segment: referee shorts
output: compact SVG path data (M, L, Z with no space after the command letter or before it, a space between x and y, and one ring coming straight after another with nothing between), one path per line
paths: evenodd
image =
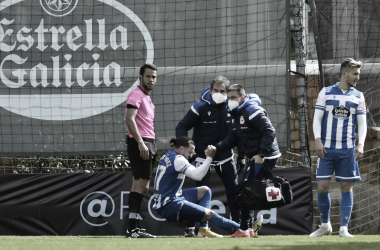
M127 146L127 151L130 162L132 170L132 174L135 180L142 179L146 179L150 180L153 171L153 167L156 160L156 151L157 151L154 139L147 139L143 138L145 144L149 150L149 159L145 160L140 157L140 152L137 141L133 138L128 137Z

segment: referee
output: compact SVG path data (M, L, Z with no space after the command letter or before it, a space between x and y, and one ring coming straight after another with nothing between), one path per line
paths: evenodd
M156 151L154 127L154 113L155 107L150 98L150 94L156 82L157 76L157 67L152 64L144 64L140 69L139 78L140 82L139 86L132 91L129 95L126 102L126 123L128 131L127 142L127 151L131 165L133 178L131 191L129 197L129 221L128 228L126 232L126 237L137 238L154 238L156 237L148 233L143 229L137 227L140 208L142 201L149 188L149 184L155 159Z

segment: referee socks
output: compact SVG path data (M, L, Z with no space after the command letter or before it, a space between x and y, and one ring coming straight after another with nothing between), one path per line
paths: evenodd
M139 213L142 201L144 196L142 194L135 192L131 192L129 195L129 200L128 202L130 214L129 212L129 222L128 227L129 231L131 231L136 228L138 227L138 221Z

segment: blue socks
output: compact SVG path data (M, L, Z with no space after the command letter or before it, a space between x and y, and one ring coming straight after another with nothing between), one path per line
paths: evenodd
M321 193L317 192L318 196L318 206L321 217L322 223L326 223L330 221L330 212L331 202L329 194L329 192L324 193L320 194Z
M209 221L217 227L224 230L232 231L234 232L240 228L240 226L239 224L235 222L225 218L221 216L214 212L210 220Z
M341 215L341 226L345 226L347 227L349 222L352 210L353 204L353 191L345 193L343 192L340 194L342 195L340 207Z
M203 197L197 204L208 209L210 209L210 203L212 196L212 194L211 189L208 189L205 193ZM200 222L200 227L203 228L208 228L208 221L203 221L205 222Z
M214 212L210 220L209 221L217 227L221 229L235 231L241 226L237 223L221 216ZM209 188L205 193L203 197L197 204L208 209L210 209L210 203L212 196L211 190ZM205 222L200 222L200 227L203 228L208 228L208 221L203 221Z
M341 226L343 226L347 227L349 223L350 218L353 206L353 193L352 191L347 193L343 192L341 194L341 202L340 206L341 218ZM318 206L321 217L322 223L326 223L329 222L330 218L330 212L331 202L329 194L329 192L325 192L327 193L321 193L323 194L318 193Z

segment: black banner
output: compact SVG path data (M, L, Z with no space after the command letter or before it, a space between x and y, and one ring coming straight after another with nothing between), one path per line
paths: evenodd
M123 224L128 212L125 208L121 208L121 204L128 204L124 201L129 197L126 191L130 190L130 173L96 173L92 174L46 174L0 175L0 234L5 235L118 235L123 234L124 228Z
M42 174L0 175L0 235L124 235L126 227L128 212L128 196L131 186L132 177L130 172L122 173L62 174ZM281 208L255 212L255 217L263 213L264 217L263 227L260 233L264 235L277 234L309 234L312 229L312 199L310 173L310 168L293 168L275 169L273 174L286 176L293 188L294 196L294 202ZM168 222L159 216L151 209L152 203L153 178L152 178L150 191L144 198L142 206L140 226L147 229L151 233L157 235L180 235L184 233L185 223ZM213 192L212 205L213 210L223 216L229 217L229 212L226 200L224 188L217 174L212 170L210 186ZM186 177L184 189L194 187L194 181ZM230 233L211 226L213 231L226 235Z

